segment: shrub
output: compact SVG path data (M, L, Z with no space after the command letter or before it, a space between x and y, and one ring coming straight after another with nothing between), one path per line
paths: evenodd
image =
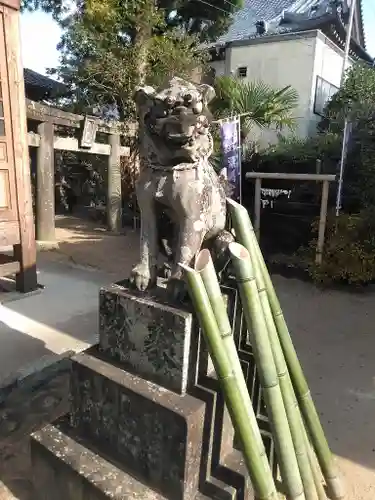
M375 105L357 105L353 106L349 116L353 126L348 148L344 173L343 196L342 203L344 212L357 212L375 205ZM321 173L332 174L338 174L341 155L342 141L342 133L325 132L305 139L292 138L280 140L278 144L271 146L259 154L255 160L244 164L244 171L253 171L297 173L316 173L316 160L321 160Z
M336 173L337 165L340 159L341 145L341 135L330 133L324 133L303 139L294 137L288 138L280 138L279 142L262 151L257 158L257 163L251 162L247 165L247 170L256 170L266 172L307 173L316 173L316 159L322 160L322 172L327 173Z
M343 85L327 104L325 110L325 117L319 125L320 130L325 130L328 128L331 130L342 131L345 116L347 116L357 104L361 104L365 106L372 106L375 100L375 71L373 67L359 61L349 68L346 73L346 77Z
M329 215L327 221L325 244L323 256L323 261L321 265L311 264L309 270L310 274L315 281L323 284L336 283L359 284L367 284L375 279L375 221L371 212L366 211L351 215L343 214L337 217L333 214ZM315 252L317 242L315 237L310 244L311 257ZM319 222L315 221L312 227L313 233L317 236Z
M344 197L355 201L359 210L366 209L375 206L375 105L364 107L366 106L359 105L352 114L356 113L352 118L354 124L352 136L349 146L347 161L344 176Z

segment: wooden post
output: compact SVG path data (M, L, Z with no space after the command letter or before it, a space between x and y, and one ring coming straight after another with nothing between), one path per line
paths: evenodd
M321 159L316 159L316 174L319 175L321 174L322 167L322 163Z
M322 184L322 192L320 213L319 228L318 235L318 239L316 253L316 264L320 265L322 263L322 259L324 246L325 232L327 215L327 211L329 190L329 180L324 180Z
M256 236L259 242L260 236L260 222L261 200L261 186L262 182L261 178L256 178L255 185L254 209L254 228Z
M274 173L252 172L248 172L244 175L246 179L255 179L259 178L261 179L288 180L292 180L297 181L295 180L308 181L322 181L327 180L332 182L336 180L336 175L323 174L319 175L315 174L300 174L278 173Z
M36 199L36 230L37 240L43 242L55 242L55 186L54 163L54 126L52 122L46 122L38 125L38 133L40 136L40 143L37 152L37 167L36 178L37 182Z
M316 174L319 175L321 174L322 167L322 163L321 159L316 159ZM316 195L316 201L318 204L319 200L319 181L316 181L317 188Z
M109 137L109 141L111 148L111 150L108 161L107 195L107 225L109 230L115 232L120 232L122 227L122 203L121 180L121 155L120 134L111 134Z
M27 133L26 113L23 70L20 45L19 2L6 2L11 8L4 7L3 15L4 29L4 38L6 46L6 55L8 69L9 95L11 109L14 161L17 195L17 205L19 225L20 242L14 245L14 257L20 262L20 270L16 277L16 290L24 293L34 290L38 287L36 265L36 251L31 188L30 168Z

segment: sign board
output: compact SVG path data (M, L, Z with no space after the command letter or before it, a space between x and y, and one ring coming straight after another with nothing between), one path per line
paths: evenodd
M93 145L95 143L96 135L98 127L97 118L93 117L86 116L84 120L84 124L80 144L81 148L85 148L90 149Z
M224 122L221 126L221 133L223 157L223 169L227 175L227 179L233 190L232 197L236 201L241 202L241 152L239 119L228 122Z

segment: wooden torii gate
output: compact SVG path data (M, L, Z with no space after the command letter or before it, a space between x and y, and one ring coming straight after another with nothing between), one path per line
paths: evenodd
M29 161L23 69L21 59L19 22L20 16L20 0L0 0L0 136L0 247L13 247L13 255L9 256L5 253L0 253L0 277L16 273L16 290L23 292L31 291L37 288L36 255Z
M95 118L71 113L44 104L26 100L26 112L28 121L32 129L37 131L28 133L28 146L37 149L36 174L37 181L36 188L36 234L37 242L46 245L55 244L55 175L54 151L59 150L106 156L108 160L107 167L107 226L109 230L117 232L121 230L122 197L121 192L121 157L129 157L130 147L121 146L121 136L125 134L129 137L135 137L137 125L133 123L106 122ZM64 127L76 132L73 137L64 137L59 135L58 127ZM95 142L96 131L107 137L107 143ZM89 125L89 133L85 133L85 124Z

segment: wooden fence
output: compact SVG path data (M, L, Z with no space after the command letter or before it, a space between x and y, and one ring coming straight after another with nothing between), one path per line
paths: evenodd
M316 252L316 263L319 264L322 262L322 258L324 246L327 212L329 188L329 183L336 180L336 175L312 174L298 174L276 173L249 172L245 174L246 179L255 180L254 213L254 229L259 240L260 230L261 196L261 192L262 180L268 179L277 180L302 181L322 182L322 191L320 213L318 236Z

